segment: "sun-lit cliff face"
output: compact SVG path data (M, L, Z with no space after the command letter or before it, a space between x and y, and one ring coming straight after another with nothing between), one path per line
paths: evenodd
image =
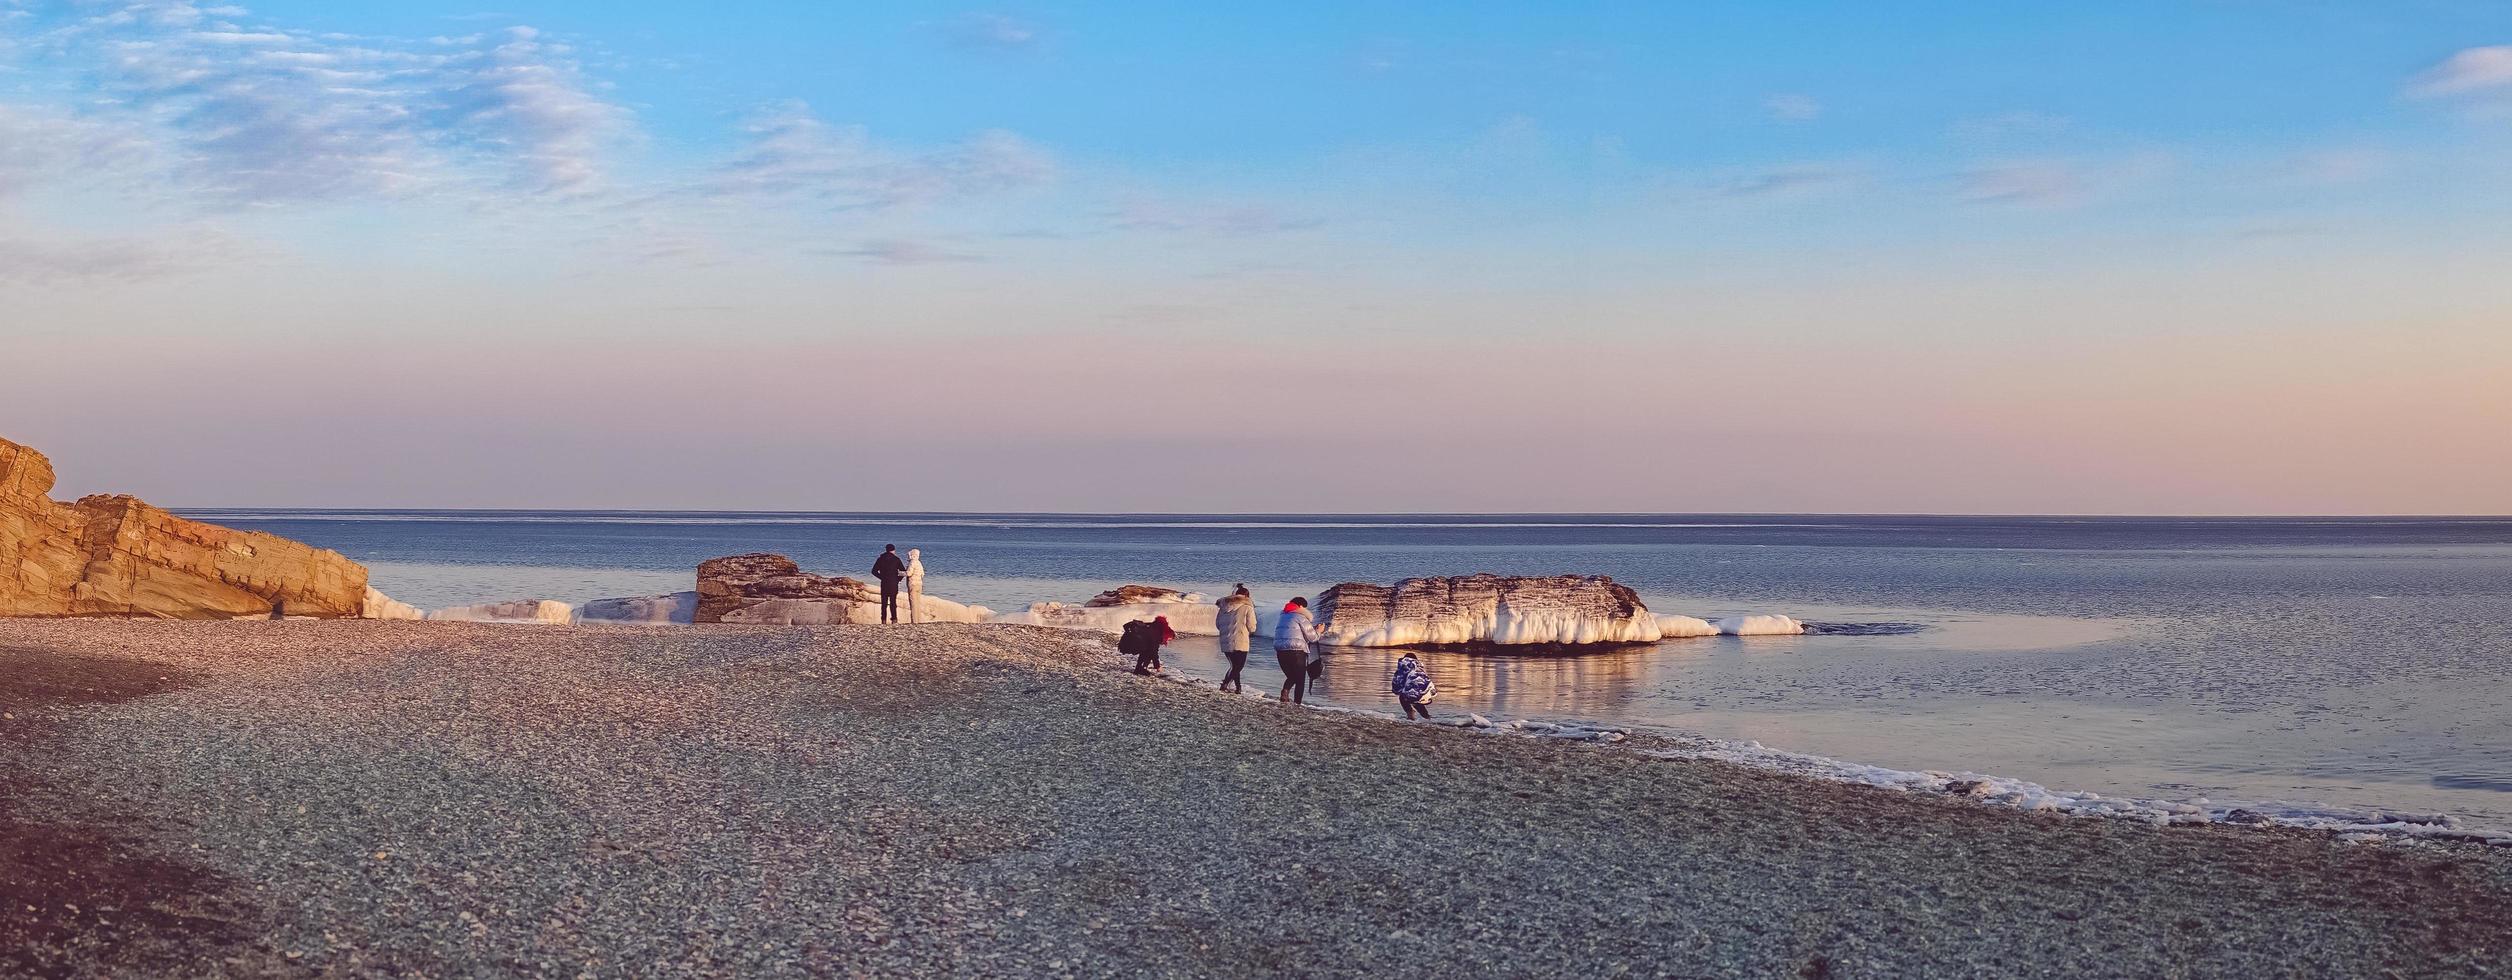
M0 438L0 616L123 616L190 619L223 619L283 612L290 616L355 617L365 613L369 594L366 568L338 554L267 534L241 531L181 518L126 495L92 495L67 505L49 499L55 476L49 460L34 449Z

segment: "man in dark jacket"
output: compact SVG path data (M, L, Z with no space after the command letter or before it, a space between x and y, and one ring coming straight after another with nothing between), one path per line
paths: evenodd
M882 623L894 623L898 622L898 599L901 581L906 573L906 564L896 553L896 545L886 545L884 551L875 562L872 572L881 584Z

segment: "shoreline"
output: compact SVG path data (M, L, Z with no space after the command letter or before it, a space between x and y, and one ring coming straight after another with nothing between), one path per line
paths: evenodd
M1437 972L1467 954L1489 969L1591 969L1901 972L1917 969L2270 970L2296 974L2478 972L2512 943L2512 853L2460 842L2366 847L2320 832L2072 819L1762 771L1717 758L1668 758L1642 733L1607 751L1565 738L1483 738L1345 709L1295 712L1131 677L1096 638L1014 627L551 629L440 623L175 623L21 620L0 622L0 656L179 665L194 682L119 703L44 709L56 745L0 741L0 774L39 767L54 784L26 797L76 827L140 814L131 854L198 856L203 874L263 903L246 945L256 965L353 972L482 962L461 932L497 949L572 958L600 948L453 905L565 907L565 894L612 887L591 868L757 910L737 885L810 878L828 888L787 895L735 934L873 907L892 920L873 943L822 944L769 929L797 960L706 959L677 944L660 954L704 972L906 968L1086 973L1128 968L1260 973L1269 942L1329 958L1273 964L1319 972ZM573 910L586 938L700 937L684 912L653 923L634 904ZM940 922L890 900L931 885L969 908ZM1367 930L1265 912L1317 901ZM718 868L703 857L737 844L757 860ZM740 818L694 830L666 817L688 813ZM2101 947L2129 960L2071 959Z

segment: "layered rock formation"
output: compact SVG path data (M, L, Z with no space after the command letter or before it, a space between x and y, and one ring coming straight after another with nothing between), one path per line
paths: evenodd
M837 625L880 622L879 588L851 578L822 576L802 571L797 563L781 555L756 553L708 560L698 567L695 610L691 622L796 625ZM921 597L918 608L922 622L973 623L986 621L993 613L984 607L964 605L928 594ZM899 611L904 617L908 606L902 594Z
M1129 622L1165 617L1175 633L1191 635L1217 635L1217 606L1206 601L1202 594L1155 586L1128 584L1101 593L1078 605L1056 602L1038 602L1023 611L992 616L989 622L1087 630L1116 634Z
M366 569L338 554L267 534L242 531L184 519L126 495L92 495L67 506L49 499L55 476L49 460L31 448L0 439L0 616L116 616L192 619L226 619L270 615L276 608L288 616L355 617L363 614L369 593Z
M1315 610L1329 645L1373 647L1459 645L1571 645L1655 642L1664 636L1660 623L1632 590L1604 576L1515 577L1480 574L1468 576L1405 579L1392 587L1348 582L1323 592Z
M1202 594L1183 592L1174 589L1136 584L1128 584L1100 593L1082 604L1090 608L1103 608L1152 603L1196 603L1204 600Z

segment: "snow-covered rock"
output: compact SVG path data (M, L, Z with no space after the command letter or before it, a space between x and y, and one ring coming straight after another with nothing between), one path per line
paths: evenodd
M697 593L692 590L662 595L597 599L584 603L579 612L579 622L647 624L686 624L692 622L697 603Z
M1671 639L1716 636L1721 632L1716 624L1700 618L1675 614L1661 614L1656 617L1662 638Z
M1162 589L1140 586L1128 586L1120 590L1111 590L1080 606L1056 602L1037 602L1022 611L992 615L988 622L1087 630L1118 635L1126 623L1166 616L1172 629L1182 635L1218 635L1218 606L1205 601L1201 594ZM1130 595L1136 601L1102 602L1120 594Z
M1604 576L1519 577L1482 575L1406 579L1391 587L1348 582L1326 590L1317 606L1321 628L1329 645L1375 647L1434 645L1570 645L1655 642L1664 636L1658 617L1651 614L1633 591Z
M1797 635L1805 632L1804 624L1786 615L1745 615L1718 619L1714 624L1720 634L1739 636L1774 635Z
M1032 625L1120 634L1126 622L1166 617L1172 629L1182 635L1217 635L1218 606L1207 601L1203 594L1155 586L1129 584L1103 592L1078 605L1058 602L1036 602L1023 611L995 614L985 621L1003 624Z
M425 619L436 620L557 625L572 625L576 620L575 608L569 604L553 600L534 600L526 599L453 607L429 611L425 615Z
M426 613L416 607L393 599L370 586L366 589L364 603L359 618L383 620L418 620L426 618Z

